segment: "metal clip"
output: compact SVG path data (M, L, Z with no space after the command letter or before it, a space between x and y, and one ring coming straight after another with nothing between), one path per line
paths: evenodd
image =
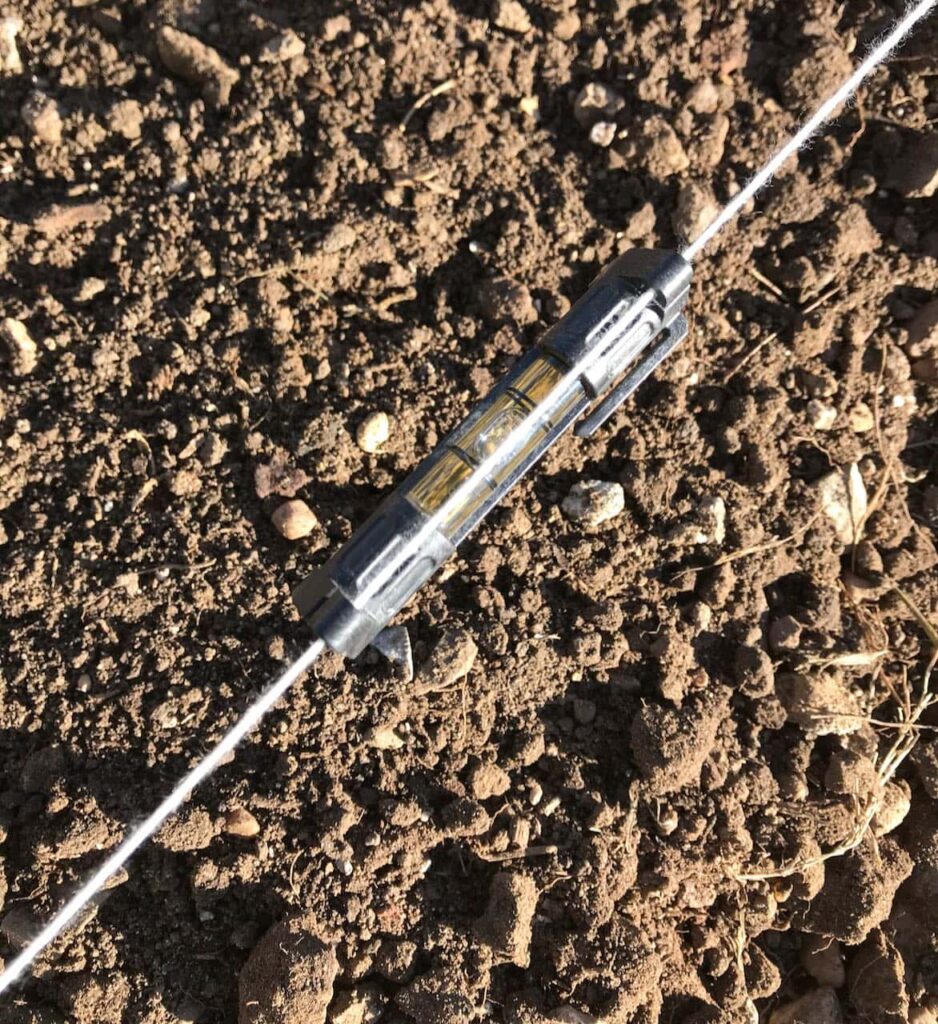
M583 438L589 438L644 381L663 361L668 355L688 334L688 322L682 314L674 318L669 326L662 331L643 357L622 379L618 385L605 398L592 408L574 429L576 436Z

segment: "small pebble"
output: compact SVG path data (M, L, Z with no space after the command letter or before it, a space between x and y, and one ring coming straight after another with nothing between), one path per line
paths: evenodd
M610 121L625 107L625 101L621 95L613 89L599 82L590 82L585 85L577 95L574 101L574 116L578 123L585 128L591 128L595 123L603 121Z
M875 420L873 412L865 402L859 402L852 407L848 415L848 423L852 431L856 433L866 433L873 429L875 425Z
M38 141L51 145L56 145L61 141L62 127L62 122L56 102L50 97L37 90L29 94L20 111L22 119L28 129Z
M562 511L573 522L586 527L595 527L619 515L625 508L623 488L620 484L606 481L591 480L579 482L573 486L561 505Z
M305 45L302 39L290 28L271 39L265 44L259 55L259 61L266 63L282 63L303 55L305 51Z
M719 213L720 208L710 188L691 182L681 187L672 217L672 225L676 234L680 238L691 240L699 236Z
M614 140L617 128L614 122L600 121L591 126L589 136L592 143L601 147L609 147Z
M156 49L164 66L172 73L199 87L206 102L216 107L227 106L231 90L240 78L239 72L229 66L217 51L193 36L167 25L159 27L156 38Z
M16 42L16 37L23 27L23 23L21 19L13 14L0 18L0 72L16 73L22 70L22 63Z
M844 467L836 469L822 477L815 483L823 512L834 525L836 534L841 541L848 544L853 543L858 539L857 534L866 516L868 501L865 487L857 463L852 463Z
M710 79L702 79L693 86L688 93L686 99L687 106L697 114L710 114L715 113L719 105L719 91Z
M494 0L492 7L492 21L498 27L508 31L520 34L526 34L531 30L532 26L529 16L523 5L517 0Z
M630 214L625 229L625 235L630 240L642 238L650 234L654 230L656 222L656 214L655 209L651 202L647 202Z
M31 337L25 324L21 321L11 317L6 317L0 323L0 337L3 341L7 359L14 376L26 376L35 369L38 362L38 348L36 342Z
M832 428L837 418L837 412L835 408L816 399L812 399L807 406L807 410L808 420L815 429L820 430L828 430Z
M311 534L320 525L315 515L305 502L300 499L293 499L282 504L273 512L272 519L274 526L283 537L288 540L298 540Z
M911 796L909 786L903 779L887 783L882 792L880 799L880 804L872 820L871 825L874 835L881 836L886 835L901 825L911 809Z
M100 278L94 277L88 277L83 280L75 295L75 301L79 303L84 303L89 301L106 289L106 282Z
M393 727L385 726L373 729L369 731L367 739L368 745L376 749L383 750L396 750L402 748L405 744L405 742Z
M224 822L223 831L230 835L246 838L252 838L260 832L260 826L257 820L249 811L242 807L234 807L226 814Z
M337 39L341 35L351 31L351 23L347 15L341 14L328 18L323 22L322 29L322 38L327 42L331 42Z
M390 434L390 420L386 413L379 411L369 414L359 426L356 432L356 441L359 447L367 453L375 453L388 441Z

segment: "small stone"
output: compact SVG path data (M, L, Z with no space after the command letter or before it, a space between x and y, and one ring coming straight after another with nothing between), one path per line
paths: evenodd
M23 27L22 19L14 15L0 17L0 73L17 73L22 70L23 66L16 42L16 37Z
M707 536L707 542L719 545L724 542L726 534L726 508L724 500L718 496L708 496L701 501L698 507L698 512L705 525Z
M340 35L351 32L351 23L347 15L341 14L329 18L324 21L322 27L322 37L324 41L329 42L335 41Z
M805 934L800 953L801 964L805 971L822 986L833 988L841 988L847 978L840 943L836 938Z
M718 89L708 77L699 81L694 84L688 93L686 99L687 106L697 114L711 114L716 112L718 108L720 95Z
M709 225L718 214L720 208L710 188L691 182L682 186L678 194L675 209L672 216L672 225L677 236L682 239L692 240L698 237Z
M376 411L368 415L356 429L356 441L358 445L364 452L372 454L377 452L388 440L390 436L390 420L387 414L382 411Z
M854 405L850 410L848 414L848 424L851 430L855 433L866 433L873 429L875 425L875 418L873 412L866 403L861 401Z
M568 41L576 37L580 30L581 26L581 20L579 16L575 11L571 10L563 13L558 16L553 26L553 32L554 36L562 41Z
M398 750L405 746L405 741L396 731L392 726L382 726L368 731L367 740L368 745L376 749L383 750Z
M75 302L84 304L103 292L106 288L106 282L100 278L94 277L89 277L84 279L75 294Z
M224 819L223 830L226 834L243 838L251 838L259 834L261 827L255 817L245 808L238 806L229 810Z
M505 30L523 35L529 32L532 27L529 15L522 4L516 0L493 0L491 17L493 22L496 26Z
M887 181L888 186L907 198L930 198L938 192L938 132L933 131L921 135L894 160Z
M585 84L574 100L574 116L578 123L585 128L590 128L596 123L602 121L611 121L625 106L625 101L621 95L610 87L598 82L592 82Z
M0 323L0 337L3 341L7 359L13 376L24 376L30 374L36 367L38 363L38 346L31 336L25 324L21 321L11 317L6 317Z
M303 55L305 51L305 42L291 29L287 29L266 42L259 55L259 60L264 63L283 63Z
M209 431L203 437L197 450L197 456L202 464L207 468L215 467L222 461L228 449L227 443L216 433Z
M358 236L356 230L351 224L340 223L333 226L324 237L321 244L323 252L327 254L334 254L351 247L356 243Z
M846 544L855 543L859 538L859 533L867 511L867 494L857 463L852 463L847 466L834 470L818 480L815 485L819 495L822 511L833 524L838 538Z
M585 527L595 527L619 515L625 508L624 491L620 484L613 482L594 480L576 482L560 506L563 512L572 522Z
M306 503L300 499L293 499L278 506L272 514L272 521L278 532L286 539L292 541L298 540L308 536L319 526L318 519Z
M636 240L647 236L653 232L656 224L656 215L655 208L649 201L630 214L625 229L625 236L630 240Z
M871 825L873 832L877 837L886 835L901 825L911 809L911 794L909 786L904 780L894 780L887 783L882 792L879 806L872 820Z
M382 1016L387 1000L380 988L373 983L366 983L353 989L337 993L329 1008L328 1024L373 1024Z
M604 148L610 146L614 139L617 128L615 122L597 121L591 128L589 134L590 141L594 144Z
M784 615L772 620L769 626L768 633L769 648L774 652L779 653L797 650L800 646L802 626L792 615Z
M61 142L62 122L56 102L50 97L39 91L35 90L29 94L20 111L23 121L28 129L38 141L50 145L56 145Z
M832 1024L842 1024L843 1017L839 1001L833 988L825 987L809 992L793 1002L780 1006L773 1011L769 1019L769 1024Z
M218 107L227 105L232 87L240 80L239 72L228 66L218 52L193 36L164 24L157 32L156 47L162 62L170 72L199 87L206 102Z
M816 430L830 430L834 425L837 418L837 412L835 408L822 402L817 399L813 399L808 402L806 411L810 423Z
M119 134L128 140L134 140L141 137L141 128L144 118L142 107L137 101L127 99L114 104L110 109L107 116L107 123L110 130Z
M446 627L427 659L421 666L418 673L416 691L421 694L447 689L460 679L464 678L472 670L478 653L478 649L473 637L467 630L457 626Z
M811 736L834 735L846 735L856 732L862 724L859 704L845 684L841 675L833 670L812 675L789 673L778 676L776 682L777 695L786 709L789 721L799 725Z

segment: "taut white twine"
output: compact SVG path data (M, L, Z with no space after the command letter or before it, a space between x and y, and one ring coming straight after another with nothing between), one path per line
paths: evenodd
M802 125L796 133L763 165L721 211L712 223L691 243L682 252L683 257L692 262L701 251L773 177L780 167L794 154L801 150L820 127L831 118L841 105L852 97L866 77L884 61L920 20L927 16L935 6L938 0L921 0L909 8L902 18L870 50L851 76L830 96L818 108Z
M9 989L29 967L40 953L54 941L92 900L108 880L118 872L134 853L171 816L176 813L193 790L204 781L258 724L263 717L315 661L323 650L323 642L318 640L274 682L266 689L207 756L185 775L172 791L158 806L119 846L43 928L39 933L8 965L0 977L0 994Z

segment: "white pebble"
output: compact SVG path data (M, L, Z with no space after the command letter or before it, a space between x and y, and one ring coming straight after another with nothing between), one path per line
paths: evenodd
M319 524L315 515L305 502L300 499L293 499L282 504L272 513L272 520L275 527L286 540L296 540L306 537L316 529Z
M15 73L22 70L22 61L16 43L16 37L23 26L22 20L18 16L10 15L0 19L0 72L8 72Z
M592 143L601 147L609 147L615 138L616 128L615 122L600 121L593 125L590 131L589 136Z
M560 507L570 520L582 526L593 527L614 518L622 512L625 506L623 489L620 484L606 481L591 480L579 482L573 486Z
M359 447L367 453L376 453L382 445L386 443L390 435L390 420L386 413L380 411L369 414L359 426L356 433L356 440Z
M825 404L816 399L812 399L808 404L807 411L809 421L814 428L818 430L828 430L832 428L837 418L837 412L835 408Z

